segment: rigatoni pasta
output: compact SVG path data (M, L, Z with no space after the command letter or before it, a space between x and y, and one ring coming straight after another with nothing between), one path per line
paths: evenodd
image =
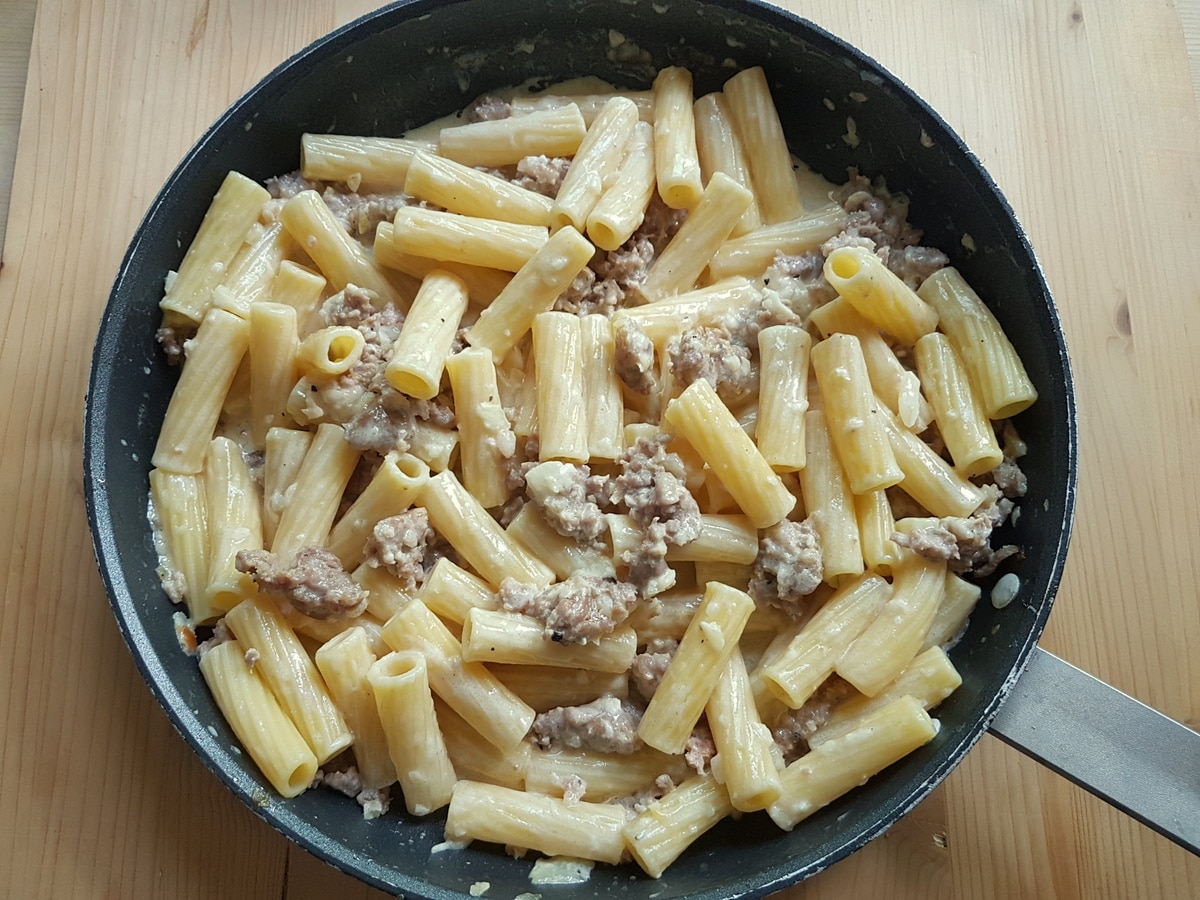
M661 72L654 90L487 101L493 120L431 127L418 136L305 135L300 181L271 181L273 196L234 173L164 296L162 342L185 365L152 462L151 503L164 586L203 637L201 669L233 730L278 793L295 797L325 765L324 779L353 784L371 816L397 796L416 817L446 806L446 839L487 841L612 863L632 858L655 879L699 835L728 815L764 813L786 829L937 734L931 710L959 683L948 655L980 594L964 576L990 571L1019 550L990 543L1024 489L1018 461L1025 448L1007 418L1037 397L1000 327L956 270L907 269L905 248L920 238L904 221L905 203L857 175L806 213L764 71L749 69L693 104L691 73L678 66ZM855 230L875 208L888 210L890 230ZM612 800L639 804L631 820Z

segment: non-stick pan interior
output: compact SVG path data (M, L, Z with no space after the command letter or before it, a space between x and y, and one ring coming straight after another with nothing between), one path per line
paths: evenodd
M831 36L787 13L744 2L549 0L424 1L391 6L329 36L280 67L221 118L182 162L146 215L121 268L97 340L87 413L86 460L87 496L97 554L118 619L145 677L178 729L219 777L264 818L317 854L387 890L434 898L464 895L475 882L490 882L488 896L509 897L532 890L544 895L643 898L757 896L826 867L883 830L928 794L978 738L1041 632L1061 570L1072 511L1075 437L1070 382L1062 336L1043 277L1011 211L977 161L939 118L879 66ZM1013 570L1023 579L1018 601L998 612L984 600L952 657L965 683L936 713L943 727L935 742L786 834L760 814L725 823L704 837L656 883L632 867L597 868L584 888L531 887L528 862L488 849L432 851L441 840L442 818L416 821L399 812L365 823L356 804L328 790L309 791L294 801L279 801L240 752L210 699L193 660L180 651L171 622L172 608L159 587L146 513L148 463L174 379L153 339L164 274L176 266L222 177L232 168L259 180L298 167L299 135L305 131L391 135L462 107L486 90L537 78L547 82L590 73L626 87L647 88L657 68L685 64L695 75L697 95L716 89L739 68L764 65L794 153L831 180L842 180L851 165L911 196L911 219L926 230L926 243L942 248L992 306L1027 365L1042 399L1016 422L1031 448L1024 465L1031 483L1021 518L1006 538L1025 549Z

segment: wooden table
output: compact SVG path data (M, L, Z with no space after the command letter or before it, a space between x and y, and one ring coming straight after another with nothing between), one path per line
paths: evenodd
M373 3L246 0L41 0L33 33L0 287L0 378L11 398L0 408L0 554L5 570L0 640L0 894L16 898L301 898L381 896L297 850L224 791L169 725L144 686L119 635L95 570L83 511L81 467L82 404L94 331L125 244L161 182L195 138L240 92L301 45L372 7ZM1200 145L1200 117L1186 37L1200 33L1196 3L1070 0L919 0L894 6L861 0L792 0L789 5L873 55L929 100L974 148L1007 194L1038 250L1062 314L1078 381L1082 463L1077 525L1070 560L1044 646L1180 720L1200 725L1200 553L1200 466ZM990 737L985 739L932 797L882 839L784 897L1196 897L1200 861ZM7 100L14 99L12 56L35 0L5 0L0 15ZM16 116L1 118L6 140L15 134Z

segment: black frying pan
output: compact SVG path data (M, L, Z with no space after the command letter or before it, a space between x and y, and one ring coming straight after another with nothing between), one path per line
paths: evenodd
M757 897L817 873L879 835L932 791L987 729L1036 648L1062 572L1075 495L1076 426L1071 377L1061 327L1037 260L1005 199L977 160L942 120L900 82L860 52L801 19L755 2L680 0L659 3L612 0L415 0L378 11L327 36L276 69L229 110L196 144L154 200L123 261L97 338L86 415L85 460L86 493L95 549L118 621L143 675L177 728L210 768L259 815L313 853L387 891L428 898L462 897L477 880L491 882L491 897L529 892L529 864L487 847L430 854L442 837L442 819L416 820L397 812L365 823L356 804L331 791L313 790L292 801L280 801L246 758L229 750L236 742L215 708L194 661L181 653L172 628L171 607L159 586L146 514L148 462L175 378L153 340L164 274L176 267L222 177L232 168L258 180L298 167L299 135L306 131L392 135L461 107L483 91L537 77L550 81L590 73L626 87L647 87L657 68L676 63L694 71L697 95L717 89L736 67L764 65L793 151L832 181L842 181L851 165L911 196L912 219L984 295L1018 349L1042 398L1016 421L1031 450L1023 462L1031 483L1020 520L1004 540L1022 546L1019 598L1001 611L982 601L953 657L964 683L935 713L943 728L932 743L785 834L760 813L724 823L699 840L658 882L629 867L597 867L580 896L615 897ZM1021 717L1009 716L1008 739L1021 742ZM1039 665L1061 674L1061 664L1037 650ZM843 141L849 115L855 119L858 143ZM1195 804L1191 836L1173 836L1195 850Z

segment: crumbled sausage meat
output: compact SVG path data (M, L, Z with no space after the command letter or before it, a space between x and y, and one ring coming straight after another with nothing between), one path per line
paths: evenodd
M516 185L552 198L556 196L571 162L569 158L536 155L523 158L516 164L516 176L513 180Z
M299 612L317 619L338 619L358 616L365 610L368 594L351 580L334 554L322 547L303 547L289 563L285 563L275 554L262 550L242 550L236 555L237 570L249 574L261 590L285 598Z
M376 523L365 547L365 562L372 567L385 567L400 579L408 591L415 591L424 580L424 561L428 546L435 534L429 526L428 515L424 508L417 507L400 514L382 519Z
M757 600L776 606L793 615L800 615L804 611L800 601L815 591L822 581L822 556L819 535L810 518L797 522L786 519L764 531L760 537L759 548L748 592Z
M829 721L833 709L853 692L852 685L834 674L828 678L799 709L786 709L775 723L772 731L774 739L782 752L785 762L792 762L808 750L808 738Z
M653 596L673 586L675 579L674 572L665 562L668 544L681 545L695 539L699 534L702 521L698 505L685 485L686 471L679 454L665 452L661 441L642 438L622 456L622 472L611 481L613 502L626 506L631 517L641 530L641 540L637 546L622 553L622 562L628 566L628 580L636 586L643 597Z
M1012 501L1001 495L999 489L992 485L985 485L984 490L988 492L988 499L969 517L944 517L906 533L894 532L891 537L895 543L933 561L946 562L950 570L961 573L969 572L979 577L991 574L1001 562L1020 552L1016 545L1006 545L993 549L990 542L992 531L1005 521L1013 509Z
M541 589L507 578L501 583L499 597L502 606L507 610L527 615L543 623L545 638L566 644L584 644L609 634L626 619L639 599L633 585L610 578L602 578L576 573L565 581Z
M711 732L706 724L698 724L690 734L685 745L684 758L688 765L701 775L707 772L711 760L716 754L717 749Z
M734 404L747 398L757 391L757 374L751 363L749 347L732 341L725 329L701 326L686 330L668 341L667 350L673 375L680 386L687 386L699 379L705 379L712 385L719 397L728 404Z
M604 697L589 703L572 707L558 707L538 715L532 724L531 734L536 744L543 749L558 747L591 750L604 753L632 753L642 745L636 733L643 711L633 704L614 697Z
M644 651L636 655L629 671L631 685L640 697L648 702L656 690L678 646L678 641L670 638L656 638L649 643Z
M374 234L377 225L381 222L393 220L398 209L409 205L414 201L402 192L360 194L353 190L343 191L328 186L321 194L322 201L350 236L368 238Z
M699 537L701 522L699 506L686 487L686 469L680 455L664 450L663 443L670 438L660 436L654 440L640 438L621 458L622 471L612 481L614 502L626 506L633 521L643 527L657 520L665 526L664 538L671 544L682 545Z
M498 96L490 94L485 94L480 97L467 109L465 117L469 123L498 120L508 118L512 115L512 110L509 102Z
M614 331L614 368L621 381L637 394L649 395L657 387L657 379L655 371L655 351L654 344L637 323L631 319L622 318L617 321Z
M524 474L529 499L535 503L547 523L558 533L583 545L596 545L607 530L607 524L600 506L608 479L602 476L592 476L588 467L548 460L529 467Z

